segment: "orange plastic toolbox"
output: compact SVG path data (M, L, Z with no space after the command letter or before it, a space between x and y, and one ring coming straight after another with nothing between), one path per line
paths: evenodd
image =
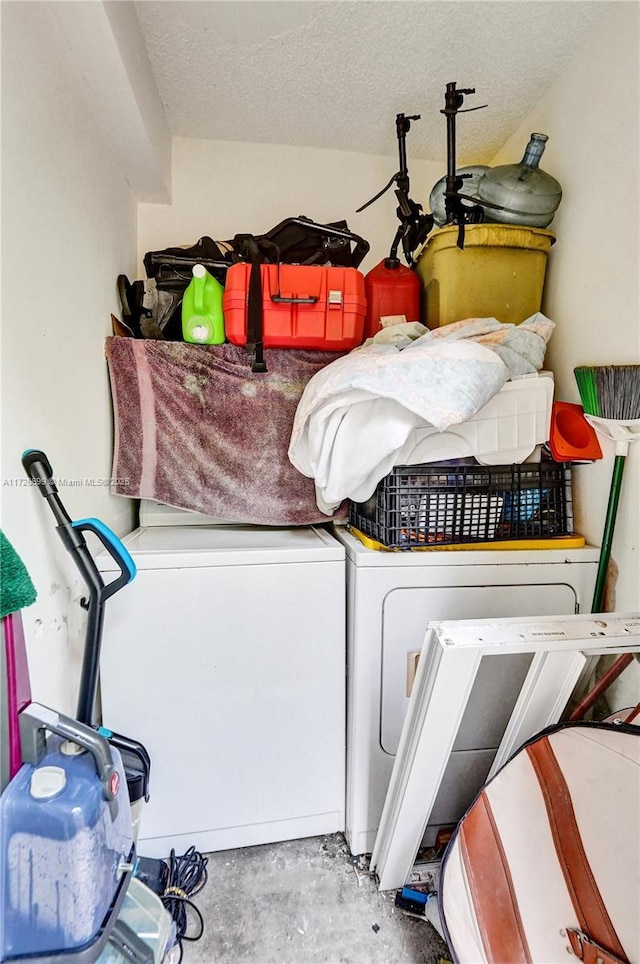
M364 277L359 270L349 267L292 265L282 264L260 264L262 288L262 340L265 348L301 348L331 351L347 351L362 343L366 308ZM251 264L242 262L231 266L227 271L223 301L225 333L229 343L242 346L247 343L248 317L248 298Z

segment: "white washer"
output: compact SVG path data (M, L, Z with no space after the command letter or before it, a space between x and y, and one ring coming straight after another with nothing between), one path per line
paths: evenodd
M470 551L383 552L367 548L343 527L333 529L347 552L347 776L346 835L352 854L368 853L372 850L407 708L412 677L428 624L431 620L569 614L587 609L591 601L599 553L595 548ZM483 661L424 839L425 846L434 844L437 828L456 823L484 781L529 665L530 657L495 656Z
M151 756L151 799L142 814L138 852L150 857L166 857L172 847L180 854L192 844L200 851L213 851L344 830L345 768L345 549L328 531L313 527L278 529L249 526L139 528L123 541L139 569L133 583L107 602L101 664L103 720L109 728L143 742ZM114 564L104 552L97 561L107 580Z

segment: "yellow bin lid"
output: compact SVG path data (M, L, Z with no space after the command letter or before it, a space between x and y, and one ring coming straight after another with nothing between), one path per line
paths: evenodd
M545 229L515 225L492 223L465 225L464 238L464 248L473 246L492 247L517 248L547 252L556 240L555 234ZM434 231L430 236L420 257L424 256L428 251L432 253L448 248L457 247L458 225L446 225Z

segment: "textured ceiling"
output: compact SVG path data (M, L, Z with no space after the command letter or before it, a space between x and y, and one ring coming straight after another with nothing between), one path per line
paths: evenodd
M141 0L136 8L171 132L175 136L329 148L375 154L395 154L395 113L420 114L422 119L411 127L409 156L442 162L446 155L445 121L441 113L446 82L456 81L459 87L475 87L477 93L467 99L466 106L488 105L486 109L465 115L458 123L458 162L489 160L539 100L600 22L618 3L593 0L299 0Z

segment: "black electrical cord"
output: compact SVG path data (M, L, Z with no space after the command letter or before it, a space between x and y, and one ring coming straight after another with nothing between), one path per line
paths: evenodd
M177 964L182 961L183 951L182 941L197 941L202 937L204 930L204 923L202 915L190 898L196 895L204 888L208 878L206 867L209 859L198 853L192 845L182 856L176 856L175 850L171 850L169 861L164 861L168 872L165 888L161 898L163 904L176 924L176 943L180 948L180 956ZM188 935L189 916L196 917L197 933Z

